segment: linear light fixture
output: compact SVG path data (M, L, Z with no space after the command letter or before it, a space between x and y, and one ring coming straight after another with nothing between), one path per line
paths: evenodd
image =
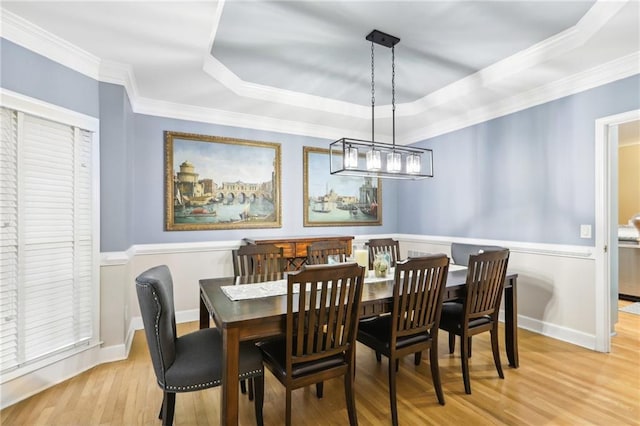
M366 35L366 40L371 41L371 140L367 141L358 139L342 138L330 144L330 172L333 174L416 180L433 177L433 150L416 147L398 146L395 142L395 46L401 39L374 29L370 34ZM375 43L391 49L392 55L392 144L384 143L375 141L375 74L374 47Z

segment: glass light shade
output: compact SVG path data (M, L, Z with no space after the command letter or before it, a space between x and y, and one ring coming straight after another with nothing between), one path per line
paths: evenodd
M344 165L345 169L358 169L358 149L350 146L345 149L344 156Z
M421 159L420 155L416 154L411 154L407 156L406 161L406 169L407 173L412 174L419 174L421 170Z
M381 154L379 150L373 148L367 152L366 157L366 164L367 170L380 170L381 166Z
M391 152L387 154L387 171L393 173L397 173L401 171L402 167L401 154L397 152Z

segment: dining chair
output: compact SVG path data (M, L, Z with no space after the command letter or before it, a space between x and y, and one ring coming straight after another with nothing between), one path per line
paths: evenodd
M286 267L286 260L283 255L283 248L270 244L249 244L241 246L237 249L232 250L232 259L234 271L234 276L265 275L273 274L283 272ZM240 381L241 393L247 394L247 385L244 379ZM249 379L249 400L253 400L253 383Z
M177 337L176 330L173 283L169 268L165 264L147 270L136 278L136 289L147 342L157 382L163 392L163 399L159 417L164 425L173 425L176 393L196 391L219 386L222 382L222 335L216 328L203 329ZM252 379L255 384L255 409L256 423L262 426L263 420L264 370L261 353L252 342L242 342L239 351L239 379Z
M473 254L477 254L489 251L495 251L504 249L504 247L497 246L491 245L481 245L461 243L455 243L455 242L451 244L451 257L454 263L458 265L464 266L468 266L469 262L469 256Z
M390 254L390 267L393 268L400 258L399 242L390 238L381 238L379 239L370 239L367 244L369 252L369 270L373 269L373 262L375 259L375 255L382 252L386 252Z
M372 320L360 323L357 337L357 341L375 350L376 356L380 353L389 358L388 372L390 405L393 425L397 425L398 421L396 387L396 377L400 358L414 353L414 363L419 366L422 351L429 349L432 380L438 401L441 405L445 404L440 377L438 359L438 330L444 292L447 278L449 259L445 254L434 255L407 259L396 264L393 293L393 305L391 315L383 315Z
M234 272L234 276L242 276L283 272L286 266L282 247L278 247L270 244L249 244L241 246L237 249L232 250L232 257Z
M338 256L339 262L345 262L348 254L348 249L347 244L341 241L320 241L311 243L307 247L307 264L310 265L325 264L329 263L329 256Z
M490 251L470 256L465 287L465 295L462 303L454 302L448 302L443 304L440 322L440 328L449 333L449 345L450 353L454 352L454 340L456 335L460 337L461 362L465 392L471 395L468 360L470 354L471 340L472 336L488 331L491 335L491 343L494 362L500 378L504 378L500 358L498 342L498 317L500 304L503 292L509 256L509 249L505 249L497 251Z
M352 262L330 265L305 265L302 270L289 274L287 278L287 295L286 332L285 336L259 344L265 365L286 388L286 425L291 425L292 391L305 386L316 384L317 391L324 380L344 376L344 381L346 402L350 425L357 425L354 389L355 342L358 324L359 309L364 280L365 269Z

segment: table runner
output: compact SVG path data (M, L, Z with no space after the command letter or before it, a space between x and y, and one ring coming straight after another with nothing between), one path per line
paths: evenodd
M236 301L286 295L287 293L287 279L268 281L257 283L222 286L221 289L226 296L232 301ZM375 277L373 271L368 271L368 275L365 278L365 284L369 284L387 281L393 276L394 270L392 267L387 277ZM466 267L459 265L450 265L450 271L466 269ZM299 293L299 284L294 285L294 293ZM239 277L237 277L235 282L239 281ZM309 290L310 284L307 285Z

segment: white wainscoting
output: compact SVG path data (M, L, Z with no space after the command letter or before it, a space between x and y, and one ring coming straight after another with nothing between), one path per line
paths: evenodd
M596 349L595 293L595 260L593 247L552 245L490 240L457 239L409 235L397 236L401 243L402 255L425 253L445 253L450 255L450 245L452 241L466 243L504 246L510 249L509 272L517 273L518 327L591 349Z
M87 351L86 355L62 360L41 370L2 384L2 407L10 405L101 363L127 358L135 331L143 329L135 289L135 277L148 268L162 264L167 264L172 271L177 322L194 321L198 320L199 298L198 280L204 277L219 277L231 275L233 271L230 251L242 243L238 240L200 243L137 245L124 252L102 253L101 272L101 346L99 351ZM519 327L591 349L596 348L595 323L595 260L592 247L551 245L489 240L462 239L403 234L357 235L353 244L360 244L374 237L391 237L400 240L401 257L423 253L450 253L450 242L458 242L504 246L511 250L509 270L518 274L518 323Z

